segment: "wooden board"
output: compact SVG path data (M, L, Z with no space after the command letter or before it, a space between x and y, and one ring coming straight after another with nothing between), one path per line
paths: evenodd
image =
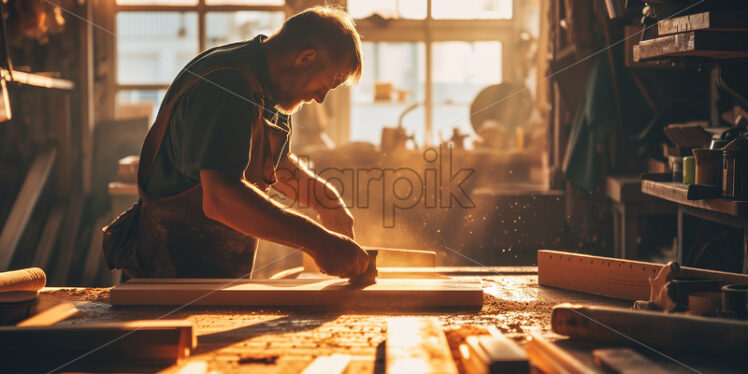
M334 355L317 357L308 367L307 366L301 374L341 374L345 372L352 358L348 355L336 354Z
M662 36L684 32L699 30L722 31L743 31L748 30L748 13L744 12L736 12L710 11L666 19L658 22L658 35Z
M51 171L56 159L57 153L55 149L46 149L38 154L34 160L24 181L18 194L0 235L0 271L7 270L11 262L28 222L45 187Z
M680 204L694 207L706 210L735 216L744 217L748 216L748 201L740 201L721 198L715 198L699 200L688 200L689 186L683 183L658 181L643 179L641 188L643 193L657 197Z
M80 369L85 370L95 370L104 367L117 367L119 371L125 371L131 366L169 365L181 358L187 357L197 344L196 337L192 323L186 320L162 320L158 321L137 321L38 327L0 327L0 360L3 364L3 369L14 372L25 371L44 372L57 371L64 367L65 371Z
M544 286L548 286L605 296L630 300L649 300L650 294L649 276L655 276L664 265L654 263L611 258L548 250L539 250L538 255L538 284ZM680 267L685 275L720 279L727 283L748 284L748 275L730 273L686 267Z
M729 58L741 58L748 57L748 32L710 31L692 31L683 33L665 36L643 41L634 46L633 57L635 62L645 59L649 59L661 57L690 56L698 56L718 59Z
M481 286L477 281L461 281L437 279L380 279L374 285L352 287L346 279L276 279L268 280L196 279L132 279L112 289L110 295L110 302L114 305L196 305L277 306L347 307L371 309L392 308L451 307L478 308L482 305L483 293Z
M385 345L386 354L386 374L457 374L458 372L452 357L450 349L438 319L434 318L389 318L387 322L387 337Z
M525 346L526 351L532 365L544 373L581 374L596 374L597 371L587 366L571 354L562 349L557 345L545 339L539 334L535 332L530 332L529 337Z
M617 374L666 374L670 372L665 370L650 360L630 348L611 348L607 349L597 349L593 351L594 363L607 372Z
M65 204L60 204L56 205L48 216L32 262L32 266L44 269L48 269L50 260L62 225L65 212Z
M471 336L467 337L464 344L460 346L461 360L466 372L470 374L506 374L513 373L522 374L530 372L530 368L526 352L512 340L506 337L495 327L491 326L489 329L490 335Z

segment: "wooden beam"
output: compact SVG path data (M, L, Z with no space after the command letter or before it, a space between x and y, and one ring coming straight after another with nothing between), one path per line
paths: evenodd
M699 30L722 31L748 31L748 13L742 12L708 11L679 17L675 17L659 21L657 25L658 29L658 35L662 36L684 32Z
M268 280L226 279L132 279L112 289L110 293L110 304L115 305L183 305L188 303L194 305L270 306L293 307L321 307L363 309L369 310L390 309L452 308L475 309L482 305L483 291L479 283L471 281L457 281L450 279L378 279L375 284L360 286L353 285L344 279L272 279Z
M30 371L87 370L126 371L134 367L141 370L145 367L170 365L176 363L178 359L187 357L197 344L195 333L192 323L186 320L147 320L141 321L63 325L40 327L0 327L0 360L3 364L3 369L13 371L19 370Z
M538 284L544 286L548 286L605 296L630 300L649 300L650 294L649 276L655 276L664 265L647 262L627 260L548 250L539 250L538 255ZM680 267L684 276L702 277L721 280L727 283L748 284L748 275L685 267Z
M351 360L351 357L347 355L337 354L327 356L321 356L316 359L307 367L304 370L301 374L341 374L345 372Z
M62 231L64 234L60 241L54 267L49 275L50 279L49 283L58 286L65 285L68 279L73 258L75 257L76 243L84 206L85 198L79 194L70 198L70 203L64 223Z
M0 68L0 75L8 81L12 72L13 82L36 87L49 88L64 90L74 90L74 83L68 80L52 77L46 75L30 73L14 70L8 70L4 68Z
M554 333L572 338L598 342L614 345L645 346L669 352L744 356L746 337L748 333L748 322L731 319L694 316L683 313L666 313L658 311L646 311L609 307L562 304L554 307L551 314L551 328Z
M64 203L60 203L54 207L48 216L43 229L41 237L32 261L32 266L44 269L48 269L50 259L54 250L65 213L66 208Z
M640 42L634 46L633 57L635 62L642 60L663 57L690 56L697 56L718 59L741 58L748 57L748 32L703 31L703 30L664 36Z
M8 269L27 224L45 187L56 158L57 153L55 149L52 148L41 151L35 158L23 183L5 224L0 235L0 271Z
M97 219L93 226L88 251L86 256L81 278L80 285L86 286L87 285L92 286L96 282L98 273L105 265L101 259L103 252L102 247L103 233L102 228L108 224L111 220L109 216L105 215Z
M62 321L74 315L78 312L74 304L68 302L64 302L35 315L20 322L15 326L20 327L33 327L50 326Z
M385 345L386 351L386 374L409 374L413 373L428 374L457 374L458 372L445 336L437 318L389 318L387 322L387 337Z

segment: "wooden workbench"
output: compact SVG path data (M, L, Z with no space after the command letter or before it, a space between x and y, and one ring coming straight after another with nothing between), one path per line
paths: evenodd
M165 373L175 373L192 361L205 361L209 370L224 373L240 372L265 373L300 373L317 355L344 354L354 356L348 373L384 373L384 341L386 337L386 318L397 314L373 314L292 310L263 310L240 308L186 308L179 310L163 307L112 307L107 301L109 288L45 288L41 295L43 306L65 301L78 302L79 314L59 324L74 324L98 321L120 321L161 318L172 319L188 319L195 324L199 345L190 358L173 367L161 368ZM532 329L551 339L559 339L550 330L549 312L554 305L565 302L585 303L599 305L629 306L630 302L537 286L537 274L527 274L527 267L516 273L506 268L499 269L503 275L489 272L473 270L451 275L456 278L475 277L480 279L485 292L483 309L479 312L465 313L458 312L428 313L439 318L451 343L463 335L475 333L488 326L496 326L509 337L524 344L525 333ZM592 365L589 346L560 342L578 357ZM678 366L665 362L671 369ZM153 367L144 371L155 371Z

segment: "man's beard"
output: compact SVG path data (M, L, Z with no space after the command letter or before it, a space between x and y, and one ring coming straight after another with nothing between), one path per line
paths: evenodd
M274 106L278 111L286 115L291 115L297 112L303 106L304 102L299 100L293 101L289 100L287 101L280 101Z

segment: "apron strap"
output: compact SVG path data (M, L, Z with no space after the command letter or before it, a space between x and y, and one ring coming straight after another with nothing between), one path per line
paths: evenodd
M138 175L138 189L142 197L143 195L142 187L150 173L165 136L176 102L185 94L188 89L211 73L222 70L235 70L242 74L248 81L254 92L263 93L264 91L255 76L251 71L245 71L232 67L220 67L208 71L194 77L185 84L169 102L164 109L160 111L152 127L146 136L139 160ZM253 103L259 107L259 121L263 118L262 114L264 110L264 101L261 99L259 104Z

